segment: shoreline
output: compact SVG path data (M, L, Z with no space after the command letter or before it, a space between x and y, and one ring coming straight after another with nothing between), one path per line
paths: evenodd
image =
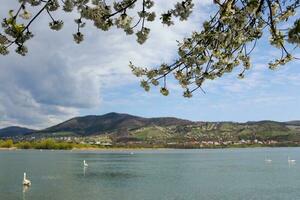
M161 147L157 148L146 147L128 148L121 147L103 148L92 147L84 148L62 149L39 149L31 148L27 149L14 147L6 148L0 147L0 152L3 151L8 151L27 150L47 151L78 151L76 152L85 151L137 151L156 150L197 150L222 149L247 149L266 148L295 148L300 147L300 146L239 146L235 147L216 147L188 148L172 148L168 147L164 148Z
M19 149L15 147L7 148L2 148L1 146L0 151L7 150L17 150Z

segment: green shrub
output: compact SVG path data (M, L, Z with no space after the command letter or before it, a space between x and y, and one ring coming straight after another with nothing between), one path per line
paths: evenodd
M20 142L16 144L16 147L20 149L32 149L33 148L31 143L29 142Z
M0 147L5 148L9 148L13 147L13 142L10 138L9 140L1 141L0 142Z

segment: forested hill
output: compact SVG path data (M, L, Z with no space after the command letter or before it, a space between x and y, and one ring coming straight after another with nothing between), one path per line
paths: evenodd
M22 127L15 126L11 126L9 127L5 127L7 128L0 129L0 137L8 137L23 136L23 135L35 132L35 130Z
M41 130L36 131L29 129L15 127L11 127L4 129L0 129L0 137L16 136L43 137L62 137L66 136L83 137L108 136L114 141L142 141L152 143L157 143L193 141L228 141L251 140L260 140L293 141L300 142L300 121L281 122L271 121L262 121L241 123L233 122L195 122L187 120L170 117L150 118L139 117L127 114L111 113L99 116L92 116L76 117L54 126Z
M51 127L41 131L42 132L72 132L83 136L101 134L105 133L118 132L124 132L140 128L151 126L160 126L164 127L171 126L178 126L191 124L195 123L190 121L176 118L169 117L157 118L146 118L125 114L113 113L109 113L104 115L98 116L89 116L79 117L73 118L67 121Z

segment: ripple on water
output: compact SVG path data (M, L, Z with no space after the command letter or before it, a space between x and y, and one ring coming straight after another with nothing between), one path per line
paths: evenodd
M44 180L57 180L62 178L58 176L57 176L42 176L41 179Z
M142 175L139 175L135 173L127 172L85 172L84 176L85 178L94 179L129 179L143 177ZM82 174L78 174L78 177L82 177L83 174L81 173Z

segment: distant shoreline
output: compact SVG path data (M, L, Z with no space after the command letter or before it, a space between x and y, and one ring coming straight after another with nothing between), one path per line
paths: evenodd
M167 148L169 147L164 148L160 147L158 148L152 147L154 148L148 147L135 147L129 148L122 147L100 148L95 147L87 148L83 148L63 149L37 149L33 148L25 149L15 147L7 148L0 148L0 151L8 151L27 150L35 150L39 151L41 150L50 151L54 150L55 151L61 150L62 151L79 151L77 152L84 151L124 151L143 150L166 150L170 149L175 150L180 150L205 149L234 149L259 148L287 148L292 147L290 148L300 147L300 146L236 146L234 147L211 147L191 148Z
M258 144L254 143L246 144L219 144L221 143L215 144L209 144L205 145L199 144L186 144L182 143L176 144L151 144L153 145L145 144L146 145L140 144L116 144L108 146L100 145L86 144L82 144L58 141L51 139L45 139L47 140L31 141L23 141L15 142L12 140L0 141L0 149L7 150L27 149L48 150L62 150L85 151L100 151L109 150L107 151L114 150L131 150L154 149L214 149L237 148L245 148L268 147L299 147L300 145L299 143L285 142L266 144Z
M9 148L0 148L0 151L5 150L17 150L19 148L13 147Z
M47 151L56 150L73 151L106 151L123 150L149 150L153 149L157 150L176 149L174 148L146 148L148 147L142 148L127 148L119 147L121 148L116 147L110 148L92 148L94 147L88 148L82 148L64 149L40 149L32 148L26 149L14 147L10 147L12 148L0 148L0 151L4 151L11 150L11 151L16 150L38 150L36 151L43 150Z

